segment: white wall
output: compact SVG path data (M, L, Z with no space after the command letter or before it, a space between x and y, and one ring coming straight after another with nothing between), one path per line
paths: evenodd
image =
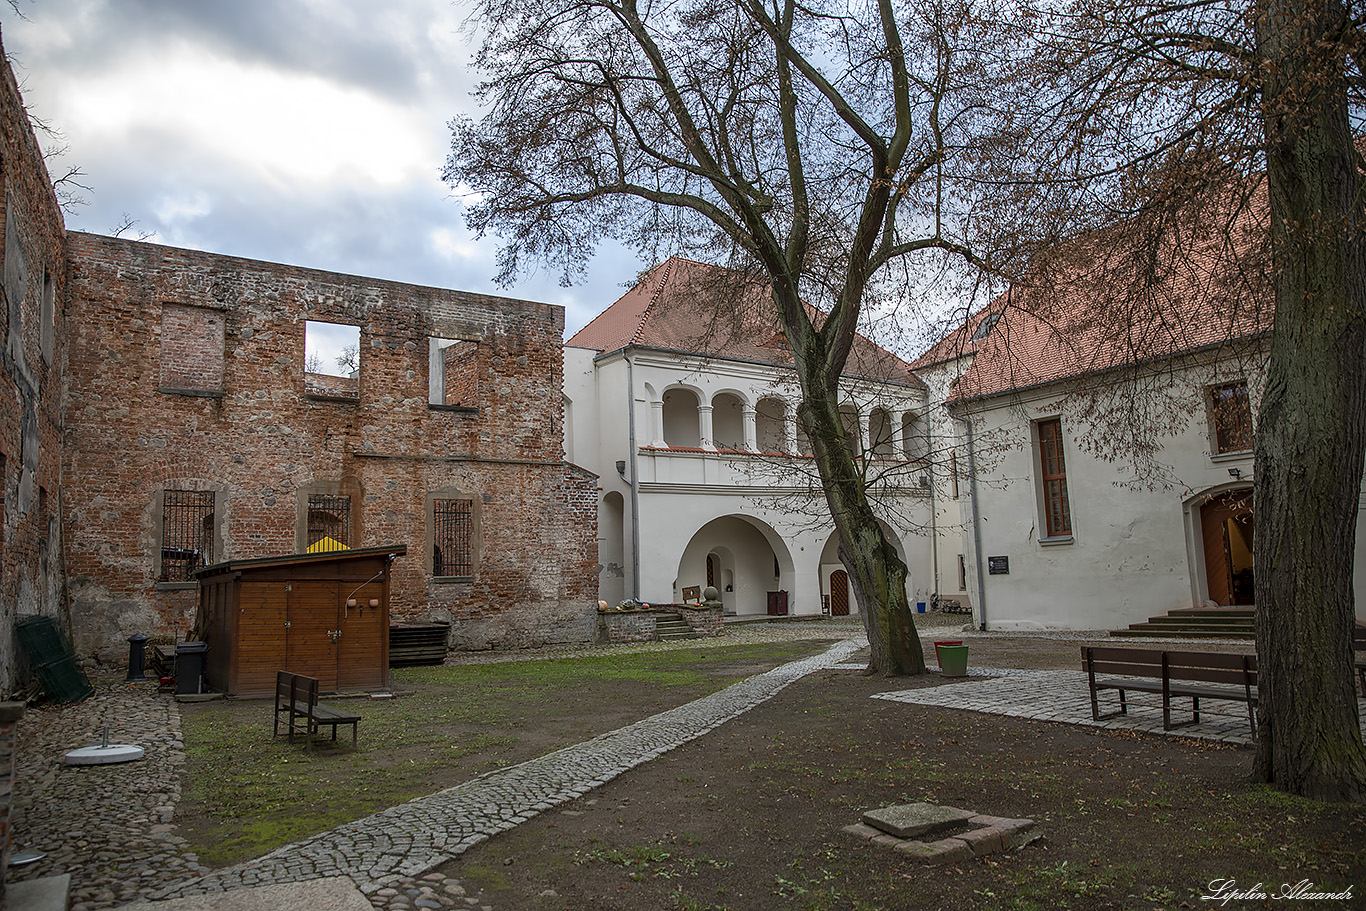
M983 558L1009 557L1009 574L989 575L984 564L986 622L990 628L1120 628L1170 610L1202 605L1207 595L1199 521L1200 507L1206 495L1250 486L1255 471L1251 453L1214 455L1203 390L1217 382L1245 378L1252 392L1254 416L1263 379L1244 365L1190 366L1174 374L1170 400L1177 405L1153 467L1137 472L1108 432L1100 433L1081 411L1078 401L1053 388L1025 397L998 397L962 411L972 422L978 451L978 509ZM1041 542L1040 465L1031 430L1033 422L1054 417L1061 419L1073 534L1070 540L1058 543ZM1360 581L1366 556L1359 544L1355 564ZM980 604L973 619L981 623Z

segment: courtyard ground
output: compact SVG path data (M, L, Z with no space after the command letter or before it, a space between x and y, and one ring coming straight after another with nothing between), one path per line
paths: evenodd
M974 685L938 676L890 680L865 676L848 664L809 675L713 730L478 845L430 873L427 892L405 887L370 896L377 906L512 909L1169 909L1211 907L1202 897L1218 879L1267 892L1266 900L1229 902L1222 907L1366 907L1366 808L1326 805L1292 798L1248 782L1252 751L1242 746L1038 721L872 698L888 692ZM75 875L80 907L95 909L150 895L167 880L166 859L198 869L232 864L295 838L628 724L858 634L853 623L798 623L731 630L723 641L623 648L458 656L459 667L400 672L396 682L412 696L362 704L361 749L325 748L313 753L270 738L270 703L259 701L182 705L185 757L171 799L152 794L149 805L175 803L174 842L139 860L140 839L103 846L100 820L88 819L74 847L53 852ZM1035 820L1039 839L1018 850L945 867L927 867L842 831L870 808L922 801ZM973 667L1077 669L1077 637L965 634ZM62 841L61 802L93 775L54 770L47 793L17 795L50 821L49 845ZM935 638L959 638L962 617L918 617L931 666ZM1354 890L1345 901L1273 901L1282 885L1303 882L1319 891ZM35 711L32 744L59 730L73 709ZM1200 645L1248 651L1250 642ZM109 798L93 789L78 807Z

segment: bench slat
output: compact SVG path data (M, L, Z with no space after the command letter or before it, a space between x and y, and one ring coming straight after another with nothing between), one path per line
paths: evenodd
M1080 649L1087 674L1094 720L1102 720L1127 713L1126 691L1154 692L1162 694L1164 730L1199 721L1199 700L1203 698L1245 702L1247 706L1252 733L1256 738L1256 719L1253 709L1258 703L1255 657L1236 653L1149 650L1084 646ZM1191 698L1192 720L1175 724L1171 721L1171 701L1172 697ZM1101 714L1097 693L1102 690L1117 690L1119 697L1120 709L1105 715ZM1123 674L1140 679L1128 680L1111 677L1097 678L1096 673ZM1200 685L1205 683L1230 684L1220 687Z

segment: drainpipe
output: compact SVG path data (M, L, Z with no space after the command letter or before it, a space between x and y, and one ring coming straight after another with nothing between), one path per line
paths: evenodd
M640 590L639 569L640 565L639 548L640 544L639 529L639 515L636 429L635 424L633 367L628 348L623 350L623 357L627 366L628 432L630 478L622 477L630 485L631 495L632 559L632 600L640 601Z
M935 475L933 468L935 448L933 442L934 438L928 410L925 415L926 448L927 468L930 482L929 486L933 580L932 602L937 603L940 584L940 570L938 560L937 537L937 501L935 489Z
M974 548L978 589L979 629L985 632L987 627L984 578L982 570L983 559L982 555L975 466L972 422L970 417L964 416L968 462Z

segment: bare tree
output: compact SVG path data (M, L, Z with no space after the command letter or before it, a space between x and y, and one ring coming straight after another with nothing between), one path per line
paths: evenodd
M336 365L343 373L342 375L349 376L354 375L358 370L359 358L358 353L360 347L356 344L345 345L335 359Z
M1079 254L1092 278L1111 289L1095 298L1123 309L1091 314L1113 327L1128 364L1183 349L1175 341L1193 322L1156 320L1151 314L1195 307L1224 321L1225 339L1246 338L1267 319L1260 302L1274 297L1274 325L1255 439L1255 575L1261 703L1254 776L1290 791L1324 799L1366 800L1366 762L1352 677L1351 636L1355 607L1352 574L1366 439L1366 254L1363 242L1362 161L1353 142L1363 115L1362 10L1338 0L1138 0L1073 0L1027 8L1019 26L1016 80L1005 84L1018 124L1002 138L1011 153L984 162L984 177L1017 192L1003 196L1001 230L1032 239L1038 307L1060 298L1048 276L1075 274ZM1090 236L1096 243L1058 242Z
M940 0L905 10L887 0L865 5L787 0L693 1L667 5L620 0L484 0L477 7L487 36L476 62L488 77L478 93L488 114L479 122L457 121L445 179L474 198L468 216L472 228L502 235L501 277L508 280L530 261L555 262L568 279L581 269L599 238L616 235L650 254L662 249L723 261L766 288L766 297L790 347L803 396L798 415L808 436L872 648L870 669L886 674L921 673L925 665L906 596L906 568L874 519L859 461L841 421L838 387L868 298L906 292L893 268L918 255L983 262L964 240L976 214L969 182L977 132L989 114L994 46L982 23L995 21L970 0Z

